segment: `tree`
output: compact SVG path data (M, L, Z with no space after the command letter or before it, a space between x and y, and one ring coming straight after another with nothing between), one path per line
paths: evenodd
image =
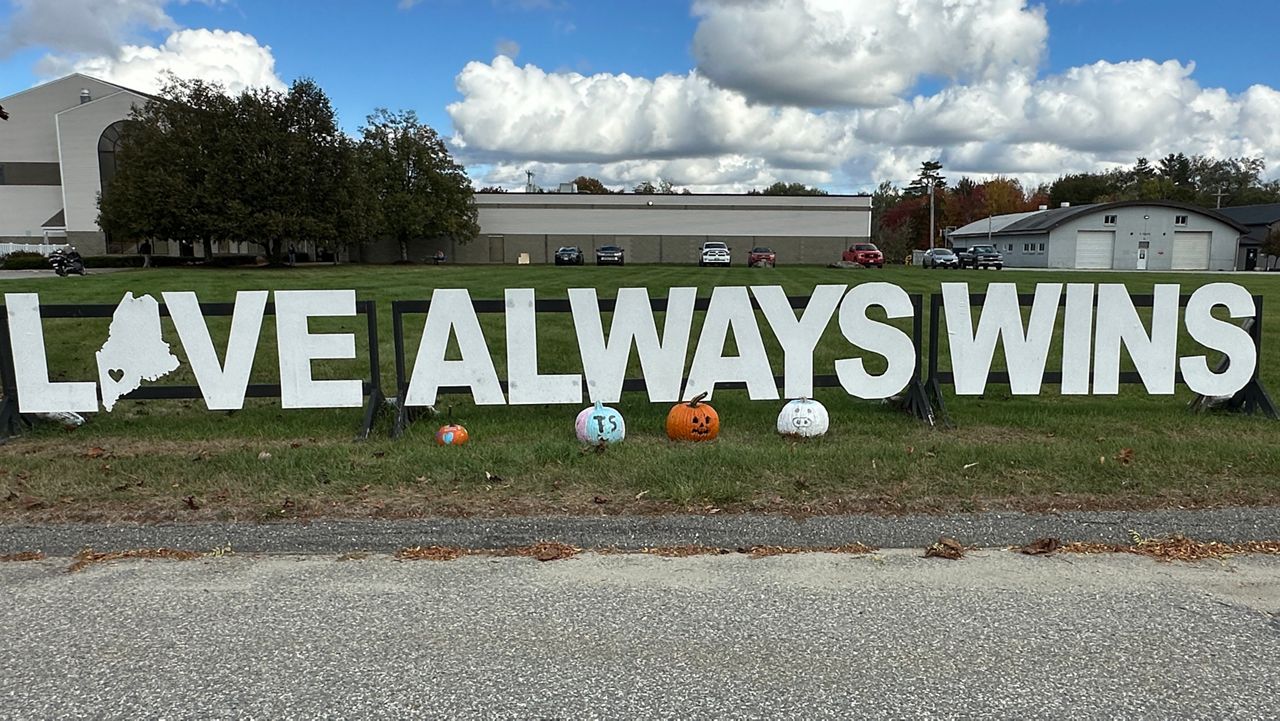
M485 194L500 193L504 193L508 192L506 189L500 186L486 186L476 191L478 193Z
M578 193L591 194L610 194L611 192L602 182L595 178L587 176L578 176L573 182L575 184Z
M658 189L651 181L644 181L633 187L633 192L637 194L658 194Z
M133 111L117 154L116 173L99 198L99 224L108 232L135 239L201 242L206 259L211 258L214 240L230 240L259 244L269 258L279 261L288 245L310 240L327 246L362 236L368 204L360 191L353 148L337 128L336 117L326 94L311 80L299 79L284 93L268 89L249 89L233 99L219 85L171 76L160 95Z
M1267 236L1260 249L1263 254L1267 256L1267 271L1274 270L1277 261L1280 260L1280 225L1276 225L1271 228Z
M788 183L779 181L761 190L752 189L746 194L751 195L792 196L824 196L828 194L825 190L815 187L810 187L798 182Z
M115 156L115 173L99 195L99 226L119 238L156 241L171 240L201 242L206 260L212 257L212 242L227 236L230 229L225 211L234 189L225 184L226 167L232 162L231 134L234 102L219 85L198 80L186 80L170 75L159 95L134 108L123 129L120 146Z
M905 195L912 196L927 196L931 187L935 189L946 187L946 181L940 172L943 166L938 160L923 161L916 178L906 187Z
M421 122L413 111L390 112L379 108L360 130L362 138L359 147L361 167L374 197L374 227L380 233L396 240L399 245L402 262L410 259L410 243L415 240L447 235L463 243L471 240L479 231L471 183L462 166L454 161L436 131Z
M1064 202L1079 205L1095 203L1118 191L1113 178L1105 174L1091 173L1080 173L1061 176L1050 186L1048 194L1048 204L1052 207L1058 207Z

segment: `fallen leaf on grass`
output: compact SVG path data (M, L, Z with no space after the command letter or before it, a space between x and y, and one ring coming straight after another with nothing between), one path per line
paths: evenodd
M26 551L6 554L0 554L0 562L23 562L43 560L46 557L44 553L39 551Z
M91 549L85 549L76 554L74 562L68 567L67 572L76 572L82 570L90 565L125 559L152 559L193 560L202 556L196 552L165 548L144 548L131 550L100 553L95 552Z
M594 504L600 505L607 504L610 500L600 495L595 495L592 500Z
M1116 460L1123 465L1129 465L1134 461L1135 455L1133 448L1124 448L1116 455Z
M488 471L485 471L485 476L486 480L495 483L501 483L505 480L496 474L494 474Z
M640 500L650 492L647 490L643 490L635 495L635 500Z
M193 510L197 510L201 507L196 501L193 496L188 496L184 499L184 503L188 509Z
M924 557L935 557L944 558L950 560L958 560L963 558L967 549L960 543L954 539L946 537L940 537L938 541L926 548Z
M84 454L86 458L93 459L97 459L105 456L107 452L102 447L92 447Z
M258 461L268 461L272 459L272 454L269 452L264 450L259 453L257 457Z
M1023 546L1018 549L1020 553L1028 555L1037 555L1050 554L1058 550L1063 546L1059 539L1051 537L1043 537L1035 540L1030 543Z

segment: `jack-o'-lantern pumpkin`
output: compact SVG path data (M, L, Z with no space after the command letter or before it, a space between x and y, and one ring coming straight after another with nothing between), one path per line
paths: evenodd
M624 419L617 410L603 406L599 400L593 406L583 409L578 415L575 422L575 428L577 437L580 442L590 445L597 445L617 443L624 439L626 431Z
M779 414L777 421L777 432L785 436L807 438L822 436L826 433L829 427L829 415L824 405L814 399L800 398L787 403Z
M703 402L708 393L704 392L687 402L677 404L669 411L666 422L667 435L671 440L682 441L706 441L715 439L719 434L720 423L718 415L714 408Z
M469 434L466 428L459 424L451 422L439 428L435 435L435 440L437 444L442 446L459 445L465 444L469 439Z

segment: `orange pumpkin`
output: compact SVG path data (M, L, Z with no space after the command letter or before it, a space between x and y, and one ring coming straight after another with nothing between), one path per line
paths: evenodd
M441 427L437 432L435 436L436 445L461 445L466 443L469 439L469 433L465 428L459 424L450 423Z
M679 403L672 407L667 417L666 424L667 435L671 440L682 441L706 441L715 439L718 435L720 426L718 414L710 405L702 402L707 395L705 391L686 403Z

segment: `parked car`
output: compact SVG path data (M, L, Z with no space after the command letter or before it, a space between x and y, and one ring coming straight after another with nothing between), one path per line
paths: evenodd
M554 261L555 265L584 265L584 257L582 252L578 247L569 246L567 247L561 247L556 250Z
M933 248L925 251L921 265L927 269L931 268L958 269L960 266L960 261L958 257L951 249L945 248Z
M865 267L871 267L882 268L884 264L884 257L880 250L873 243L854 243L842 255L842 261L857 263Z
M747 263L749 267L755 267L758 265L765 265L772 267L776 267L776 254L771 248L765 247L756 247L751 249L748 255L748 261Z
M971 268L980 269L990 267L1000 270L1003 266L1003 258L993 245L975 245L956 253L962 268Z
M602 265L609 264L624 265L625 259L625 252L622 248L615 246L603 246L596 249L596 265Z
M707 241L702 244L699 256L699 266L718 265L728 267L731 263L731 256L730 251L726 243L717 241Z

